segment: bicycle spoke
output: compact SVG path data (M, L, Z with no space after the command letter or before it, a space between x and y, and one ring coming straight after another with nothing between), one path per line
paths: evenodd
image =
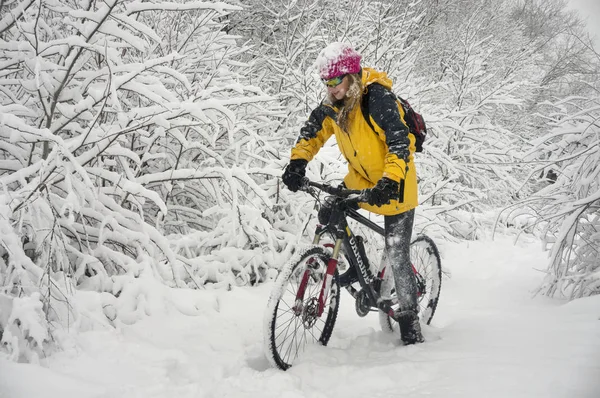
M280 299L280 304L282 303L286 305L287 307L287 309L282 309L283 313L290 312L294 313L295 301L295 297L294 300L294 304L293 306L287 303L284 299ZM281 308L280 306L279 308Z
M298 317L296 316L292 317L291 317L287 324L287 326L285 330L281 332L280 332L278 336L281 336L281 333L285 333L284 339L283 340L285 341L289 335L288 333L291 325L292 325L293 322L295 326L297 323Z
M292 347L295 334L292 335L292 340L288 347L285 351L284 355L284 359L289 362L287 358L289 358L288 355L291 348ZM287 341L287 339L283 341ZM282 345L283 347L283 342Z
M291 360L295 359L297 357L298 353L298 333L296 333L298 330L298 324L296 321L295 327L296 325L294 336L293 334L292 340L290 343L290 354L292 354L292 350L295 346L295 353L293 358L291 358ZM294 344L294 341L296 341L296 344Z
M307 332L306 328L303 332L302 336L304 340L304 345L305 347L308 343Z
M310 333L316 343L317 342L319 341L319 338L316 337L313 332L312 329L307 329L309 333ZM321 332L322 334L322 331Z
M280 337L282 333L286 333L285 334L282 344L284 343L287 337L287 333L292 322L296 320L293 318L292 317L288 323L287 322L287 327L276 336L275 337L275 342Z
M314 327L314 328L318 330L319 334L322 334L323 333L323 329L320 329L317 325L316 323ZM323 322L324 325L325 323L325 321L321 321Z
M295 315L291 317L289 317L290 321L295 318L297 318L297 316ZM276 330L284 326L285 325L278 325L280 326L276 326L275 329ZM282 317L284 315L281 315L276 318L277 319L278 319Z
M297 337L297 333L296 332L298 329L298 319L296 319L294 323L293 332L291 335L291 341L289 341L288 349L286 351L286 355L291 354L291 352L294 346L294 341L295 341Z
M296 289L292 290L290 290L289 286L286 290L286 293L289 293L291 296L296 297L297 295L297 294L299 287L299 283L298 286ZM293 285L292 287L294 287Z
M289 304L282 298L281 300L280 298L280 304L282 303L286 305L289 310L290 310L294 307Z
M275 318L278 319L287 314L292 314L293 317L297 317L297 316L292 308L288 308L290 309L284 310Z
M297 339L296 350L294 357L294 359L297 358L300 349L301 343L301 335L300 338ZM303 329L306 330L306 329L307 328ZM297 336L297 334L294 335Z
M291 343L290 347L295 347L295 351L294 356L291 360L296 359L300 351L300 343L301 333L299 337L298 333L294 333L294 336ZM300 323L300 327L301 327L305 330L306 330L303 325L301 321ZM294 339L296 342L296 344L294 344ZM298 332L298 327L296 329Z

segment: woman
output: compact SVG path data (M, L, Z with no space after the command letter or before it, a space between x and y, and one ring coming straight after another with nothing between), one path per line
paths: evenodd
M316 63L320 75L327 88L327 98L313 111L301 131L298 139L291 151L291 159L282 177L283 182L293 193L300 188L307 164L331 136L335 135L340 150L348 162L348 173L344 179L345 187L359 190L370 189L368 203L359 204L362 208L384 216L385 240L388 262L392 266L401 313L399 317L402 341L407 345L423 341L417 312L418 308L415 282L411 264L409 248L414 218L414 210L418 203L416 173L413 156L415 151L415 138L409 131L403 119L404 113L391 92L392 83L385 72L380 72L370 68L361 68L361 55L346 43L332 43L321 51ZM360 105L364 95L367 95L369 115L363 116ZM365 116L370 118L372 127L365 121Z

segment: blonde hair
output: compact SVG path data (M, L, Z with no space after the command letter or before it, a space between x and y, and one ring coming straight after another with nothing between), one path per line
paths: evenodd
M337 116L337 124L341 127L344 132L348 133L348 125L349 123L348 118L352 110L357 106L359 106L363 91L361 73L356 74L351 74L347 75L349 82L349 87L344 99L344 104ZM329 100L333 103L335 103L336 99L329 95Z

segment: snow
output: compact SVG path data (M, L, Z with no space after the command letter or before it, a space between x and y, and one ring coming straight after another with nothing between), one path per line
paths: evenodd
M127 14L129 14L147 11L167 10L172 11L206 9L212 9L221 13L228 11L242 10L240 7L234 6L221 2L193 2L191 1L184 4L173 2L158 2L154 3L150 2L134 2L126 6Z
M349 47L349 43L337 42L331 43L321 51L318 57L315 62L315 65L319 70L327 66L328 63L336 60L341 57L344 51Z
M495 239L457 243L439 242L446 278L442 289L439 306L431 326L424 326L425 344L401 347L398 338L380 332L376 313L363 318L356 316L350 295L343 291L337 323L328 347L312 346L289 371L284 372L271 368L263 353L263 316L273 283L254 287L197 291L165 288L173 305L143 318L135 324L90 331L70 336L70 348L40 360L44 366L0 361L0 398L135 397L390 397L560 397L592 398L600 395L600 296L590 297L566 303L543 296L531 297L544 275L535 269L545 269L547 257L536 240L523 235L515 245L512 237L500 236Z
M314 63L315 68L319 71L320 76L329 78L343 74L350 73L357 73L356 71L350 72L350 69L354 67L354 61L360 62L361 57L352 47L349 43L339 42L332 42L323 49L322 49ZM346 61L339 61L342 57L346 58Z

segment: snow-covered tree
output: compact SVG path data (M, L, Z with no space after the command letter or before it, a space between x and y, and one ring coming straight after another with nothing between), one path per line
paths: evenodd
M280 240L265 232L271 229L261 209L255 207L256 200L270 201L262 184L271 171L262 167L275 150L261 133L269 130L278 117L266 104L271 99L245 78L237 56L245 50L223 31L227 14L240 8L220 3L190 2L87 1L77 3L61 0L25 0L0 4L0 163L1 206L0 263L0 309L9 316L1 318L3 348L10 357L33 360L42 353L55 325L72 323L79 313L71 295L77 290L104 291L99 304L110 321L131 321L144 312L144 292L138 281L151 277L172 286L199 286L208 281L232 283L239 274L245 279L258 278L265 270L263 258L257 258L256 247L268 243L276 254ZM234 246L240 253L236 268L219 264L213 249ZM200 261L198 257L211 251L215 264Z
M527 226L540 226L545 243L550 250L550 262L547 276L539 292L571 299L600 293L600 264L598 260L600 244L600 127L597 122L600 117L600 95L593 99L574 97L542 105L548 108L548 134L534 141L534 145L525 158L538 164L529 177L538 180L540 175L545 180L539 190L522 202L517 203L511 210L511 219L522 217L524 213L534 214Z

